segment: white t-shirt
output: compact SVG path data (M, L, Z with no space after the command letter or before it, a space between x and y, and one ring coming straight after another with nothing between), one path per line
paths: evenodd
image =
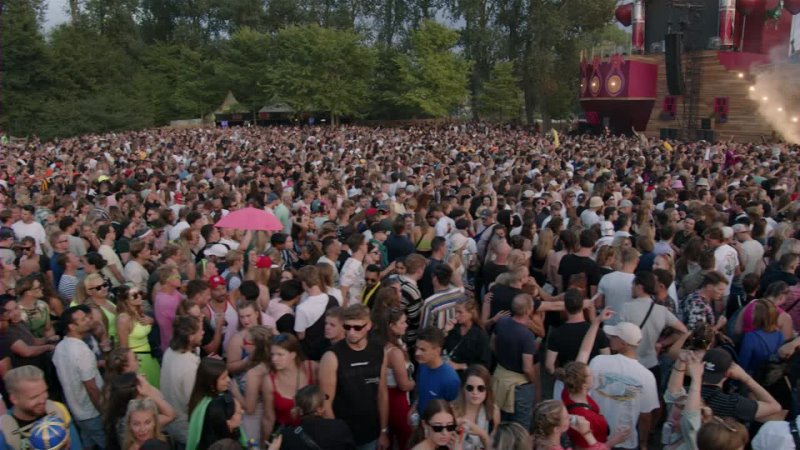
M25 237L31 236L35 241L36 245L35 249L37 254L41 256L42 252L41 246L43 242L46 242L46 234L42 225L35 221L29 224L27 224L22 221L17 221L11 227L15 234L17 239L21 241Z
M594 210L590 209L586 209L581 213L580 218L583 225L586 229L590 228L596 223L600 223L600 218L598 214Z
M365 272L361 262L351 257L347 259L341 270L340 277L340 287L349 287L348 294L348 304L360 303L361 301L362 293L366 283L365 280Z
M186 442L188 431L188 409L190 397L192 392L200 359L198 355L192 352L179 353L168 347L163 357L160 378L160 388L165 400L176 410L176 420L169 425L169 430L179 442Z
M738 254L736 250L729 245L723 244L716 249L714 253L715 261L715 269L725 275L728 282L725 292L726 296L730 294L731 284L737 268L739 264Z
M189 228L191 226L184 220L179 222L170 229L168 233L169 240L174 241L179 239L181 234L184 230Z
M620 321L619 314L622 312L624 305L632 301L632 285L635 275L631 273L616 271L603 276L598 284L598 293L603 294L604 298L605 306L610 308L617 313L610 319L604 322L607 325L614 325Z
M632 430L631 435L624 441L617 446L621 448L637 448L639 442L637 425L640 413L648 413L659 407L658 395L654 375L646 368L636 360L620 354L614 355L597 355L591 361L589 366L594 378L593 387L590 394L597 404L608 422L609 427L612 432L622 426L627 426Z
M74 418L79 421L91 419L99 416L100 414L92 403L87 392L84 382L94 379L98 389L102 389L103 381L97 368L96 357L86 343L81 340L67 336L56 346L52 359L57 371L58 378L62 386L67 404Z
M445 215L439 218L435 226L436 236L442 237L446 237L448 234L456 229L455 222L453 219Z
M125 266L123 273L125 278L133 284L140 292L145 293L147 292L147 284L149 277L149 273L140 263L131 258Z
M313 296L309 296L298 305L295 312L295 319L294 328L295 332L304 332L318 320L325 312L329 299L328 294L321 294Z
M753 239L751 239L741 244L744 260L743 262L745 267L742 275L746 275L755 272L759 264L765 253L763 245L759 242Z
M107 265L101 272L106 278L110 280L113 286L119 286L121 283L114 275L110 268L112 266L116 266L119 272L123 274L123 268L122 263L119 257L116 253L110 246L104 244L99 247L98 252L103 258L106 261Z

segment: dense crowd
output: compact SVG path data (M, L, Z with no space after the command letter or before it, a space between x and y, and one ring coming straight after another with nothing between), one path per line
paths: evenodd
M0 449L403 449L425 450L698 449L703 450L800 449L797 392L800 315L800 227L797 148L781 144L648 142L644 137L542 135L511 127L467 124L420 128L313 127L152 130L48 141L3 141L0 156L0 356L1 390ZM271 232L215 226L221 219L248 206L270 213L282 229Z

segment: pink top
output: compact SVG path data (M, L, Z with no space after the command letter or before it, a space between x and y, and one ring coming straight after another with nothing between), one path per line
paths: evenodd
M176 315L177 308L184 296L181 292L176 290L174 293L168 294L163 292L159 292L155 295L154 304L155 319L158 324L159 328L161 344L161 350L165 351L171 340L173 333L173 321Z
M750 303L745 306L741 313L742 315L742 333L748 333L756 330L753 324L753 317L754 311L755 301L751 301ZM777 307L779 315L785 312L781 307Z

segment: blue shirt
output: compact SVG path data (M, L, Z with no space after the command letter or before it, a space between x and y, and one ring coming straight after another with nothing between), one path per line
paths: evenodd
M745 333L741 344L741 348L739 352L739 364L749 374L754 375L767 359L781 347L784 342L784 338L781 331L768 332L760 329L749 333Z
M424 413L426 405L430 400L441 399L451 402L457 398L460 388L460 379L456 371L448 364L443 362L438 368L432 369L423 364L419 366L418 371L417 381L418 403L417 410L420 415Z

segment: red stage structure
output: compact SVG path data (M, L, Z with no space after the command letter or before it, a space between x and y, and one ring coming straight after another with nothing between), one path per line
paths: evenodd
M800 0L684 0L680 2L669 0L635 0L618 6L614 16L625 26L632 25L630 55L609 55L584 58L580 65L580 101L589 125L609 127L613 133L629 133L632 129L663 138L704 139L712 141L720 138L756 141L773 135L772 127L758 114L759 103L748 98L758 72L781 61L788 61L792 16L800 12ZM664 39L668 33L681 33L683 45L677 59L681 64L677 71L684 89L671 95L668 89ZM792 105L798 110L789 112L800 115L800 105ZM800 72L800 63L788 70Z

